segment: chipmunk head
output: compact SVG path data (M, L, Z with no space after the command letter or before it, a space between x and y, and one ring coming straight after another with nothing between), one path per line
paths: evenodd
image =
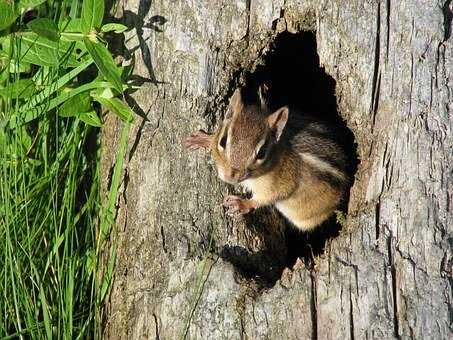
M288 118L288 108L285 106L268 115L268 111L266 106L262 100L262 106L254 105L245 105L242 98L241 90L237 89L233 95L221 126L215 135L212 151L216 164L219 176L223 181L234 184L241 182L249 178L258 177L268 170L272 162L272 151L279 141Z

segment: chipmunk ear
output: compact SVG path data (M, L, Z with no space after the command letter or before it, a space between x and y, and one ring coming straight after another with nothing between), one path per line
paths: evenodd
M268 115L267 121L270 128L275 131L275 134L277 141L280 139L281 135L286 124L288 119L289 110L287 106L285 106L280 108L273 113L269 116Z
M233 94L230 100L228 108L226 113L224 119L229 119L233 117L233 115L242 111L244 105L242 97L241 89L237 88Z

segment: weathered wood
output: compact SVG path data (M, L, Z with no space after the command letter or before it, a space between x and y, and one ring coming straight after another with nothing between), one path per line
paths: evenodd
M135 28L128 35L128 46L135 56L137 73L155 83L146 83L131 99L147 119L137 118L130 140L130 147L117 218L118 227L114 238L118 248L117 266L111 294L105 308L105 336L111 338L148 338L175 339L181 337L197 296L197 280L202 277L200 294L186 336L192 339L345 339L380 338L448 339L452 337L452 163L452 121L451 114L453 72L451 31L452 3L431 0L403 1L280 0L156 1L124 0L117 15ZM248 259L253 272L263 274L268 266L281 265L287 255L281 226L270 230L258 222L255 228L246 227L241 220L231 220L223 215L220 202L229 189L218 180L205 155L185 153L180 143L184 136L199 128L210 129L221 116L236 81L255 66L277 33L283 31L315 30L320 63L335 80L338 110L356 136L360 161L350 199L347 225L310 270L299 261L293 270L285 270L281 279L271 288L257 290L254 282L237 273L231 262ZM106 180L111 159L111 141L118 138L118 122L110 120L103 134L103 167ZM205 261L207 249L214 249L214 253Z

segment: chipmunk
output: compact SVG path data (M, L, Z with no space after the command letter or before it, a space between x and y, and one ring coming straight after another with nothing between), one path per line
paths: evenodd
M347 157L334 139L332 131L327 125L289 110L288 106L284 106L271 113L263 98L260 86L261 105L245 105L240 89L236 90L231 98L224 120L218 130L212 135L200 130L187 138L184 143L189 150L203 148L210 151L215 162L220 179L231 184L239 184L252 191L252 196L249 200L233 195L225 197L223 204L227 209L228 214L246 214L260 207L273 204L294 226L303 231L308 231L318 226L331 216L342 200L343 195L349 184L349 179L346 173Z

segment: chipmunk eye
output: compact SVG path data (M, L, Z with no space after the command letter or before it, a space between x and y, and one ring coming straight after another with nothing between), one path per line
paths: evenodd
M266 141L260 148L256 156L256 159L259 160L263 160L265 157L267 153L268 146L268 142Z
M227 138L227 134L224 134L219 143L219 145L223 150L226 146Z

